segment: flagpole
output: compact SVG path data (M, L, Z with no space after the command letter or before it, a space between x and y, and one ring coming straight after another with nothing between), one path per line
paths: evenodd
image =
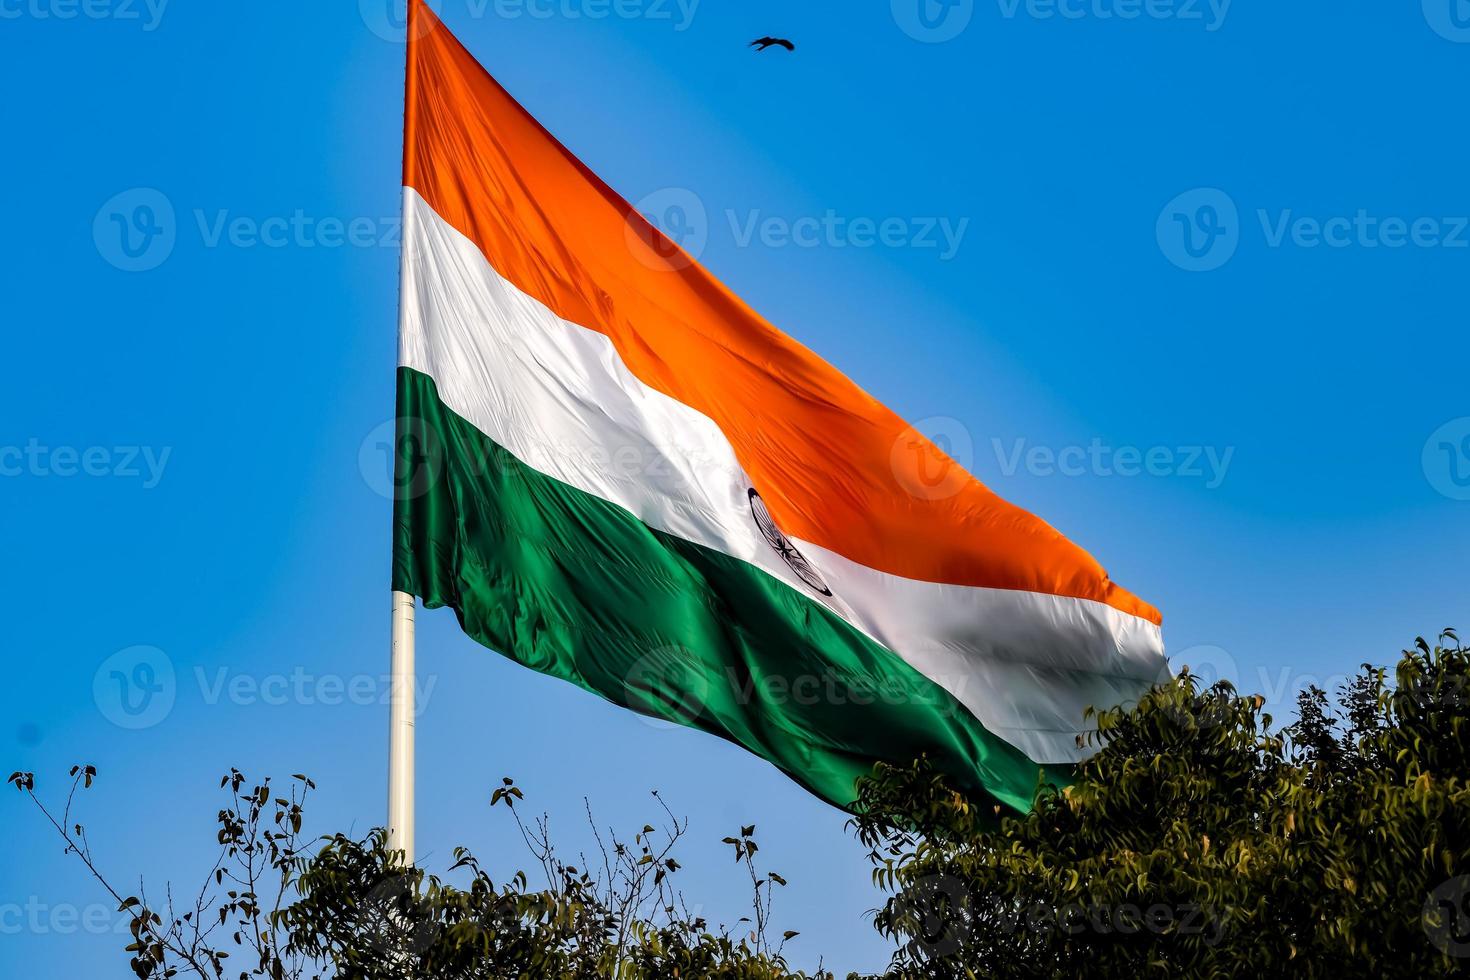
M390 743L389 757L388 850L402 852L405 868L414 864L415 710L415 615L414 596L395 590L392 594Z
M415 862L415 742L415 600L413 595L395 590L391 594L391 627L390 732L388 786L388 849L401 852L404 867L411 867ZM410 135L410 109L413 84L413 58L419 15L419 0L407 0L404 78L404 144L405 174ZM401 224L399 321L399 340L401 345L406 306L402 288L407 261L406 248L407 231ZM406 224L410 218L406 185L402 190L401 223ZM397 441L404 433L395 432L395 495L407 491L397 485Z

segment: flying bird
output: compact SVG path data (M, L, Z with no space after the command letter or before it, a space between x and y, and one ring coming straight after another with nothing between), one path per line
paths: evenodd
M782 38L778 38L766 36L752 41L749 46L757 47L759 51L763 51L772 46L779 46L784 48L789 51L794 51L794 44L789 40Z

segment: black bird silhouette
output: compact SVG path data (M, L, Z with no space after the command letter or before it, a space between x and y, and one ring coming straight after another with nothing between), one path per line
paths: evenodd
M766 36L752 41L749 46L757 47L759 51L763 51L772 46L779 46L784 48L789 51L794 51L794 44L789 40L782 38L778 38Z

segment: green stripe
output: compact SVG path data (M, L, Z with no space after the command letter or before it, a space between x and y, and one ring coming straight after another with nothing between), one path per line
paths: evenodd
M580 685L617 704L727 738L770 761L818 796L845 808L855 800L855 780L880 760L904 765L924 753L964 792L1026 810L1037 787L1042 768L983 727L953 696L806 595L750 564L649 527L622 508L545 475L518 460L440 402L432 377L400 367L393 588L421 597L426 607L451 607L469 636L527 666Z

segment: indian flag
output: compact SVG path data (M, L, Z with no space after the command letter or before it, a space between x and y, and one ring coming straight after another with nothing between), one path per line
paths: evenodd
M1078 761L1085 706L1127 703L1166 674L1158 611L1113 583L1095 559L1043 521L999 498L912 427L811 351L777 330L610 189L509 96L419 0L412 0L408 51L393 588L454 611L466 633L490 649L629 708L725 737L768 760L816 794L841 807L855 801L855 781L880 761L904 764L924 755L964 792L1026 810L1047 767Z

